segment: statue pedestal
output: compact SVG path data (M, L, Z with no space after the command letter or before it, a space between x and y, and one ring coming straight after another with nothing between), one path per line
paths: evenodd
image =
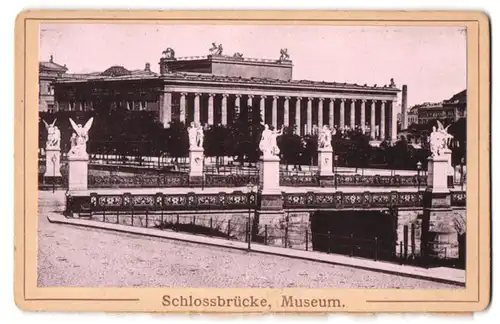
M428 171L427 188L424 193L423 202L423 207L421 251L428 260L437 259L449 259L458 258L458 235L454 225L454 221L455 215L451 207L451 194L448 185L448 175L449 169L448 158L445 154L440 156L428 158Z
M329 147L327 148L319 148L318 151L318 163L319 175L322 176L332 176L333 174L333 148Z
M260 182L261 190L263 195L270 194L277 194L281 195L281 191L279 182L279 178L280 172L279 165L280 161L278 156L269 155L267 156L263 156L261 163L260 172Z
M62 177L61 173L60 172L60 149L58 148L47 148L46 151L46 170L44 176L44 178L55 178Z
M190 184L195 185L201 185L203 181L203 169L204 153L204 149L200 147L191 147L189 150L189 178Z
M335 181L333 171L333 147L329 147L325 148L318 148L318 162L319 178L319 182L320 186L325 187L329 187L333 186Z
M445 149L443 153L443 154L446 158L447 162L447 182L448 188L454 188L454 170L451 163L452 151L449 149Z
M442 155L443 156L432 157L432 156L428 158L428 170L427 185L428 189L432 189L433 192L438 192L442 191L445 192L449 192L448 187L448 182L447 177L449 170L449 166L448 161L446 156Z
M69 155L68 158L68 191L83 190L87 190L88 186L88 157L73 156Z

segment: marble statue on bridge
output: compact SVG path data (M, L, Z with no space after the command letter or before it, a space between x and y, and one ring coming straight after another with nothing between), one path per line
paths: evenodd
M277 144L277 137L283 135L283 127L278 131L274 131L270 130L268 125L266 124L262 133L261 138L259 145L259 148L263 154L264 158L272 156L278 156L280 152L279 148Z
M71 138L71 148L67 155L70 157L77 158L88 159L87 148L86 144L89 138L88 133L92 125L93 121L93 117L86 122L84 126L77 124L70 118L69 119L70 122L74 131Z
M189 145L190 149L197 148L202 148L203 146L204 140L204 136L203 127L200 125L196 124L192 121L189 127L188 126L188 131Z
M449 134L448 131L449 125L445 128L441 122L437 120L438 128L433 125L433 130L430 135L429 140L431 152L433 157L442 156L445 151L449 150L449 146L451 145L451 140L453 139L453 135Z
M318 141L318 147L322 149L332 148L332 137L336 134L336 130L334 129L330 129L328 125L324 125L319 134Z
M60 148L60 142L61 136L59 128L55 125L56 119L58 118L54 119L53 123L49 124L44 120L43 121L48 132L46 144L46 149L51 150L49 149L59 150Z

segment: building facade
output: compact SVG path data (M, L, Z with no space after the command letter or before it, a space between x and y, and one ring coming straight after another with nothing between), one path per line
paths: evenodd
M434 103L425 103L414 106L410 109L410 113L414 114L418 114L418 124L426 124L435 120L439 120L445 124L450 124L455 122L461 118L466 118L466 90L464 90L454 95L449 99Z
M116 66L97 74L73 76L69 75L55 82L55 110L87 110L106 109L149 110L157 113L158 120L166 127L173 121L213 125L228 125L234 120L236 111L251 107L253 111L258 111L263 122L275 128L293 125L299 135L309 134L322 125L329 125L338 129L361 129L375 140L397 140L397 101L399 90L392 79L389 85L374 86L322 81L292 80L293 65L286 52L276 60L246 58L237 53L232 56L223 55L221 51L207 56L189 57L175 57L175 50L168 48L160 60L160 74L151 72L148 64L144 70L132 71Z
M53 57L51 54L49 61L45 61L39 62L39 111L45 112L46 111L50 112L54 111L54 82L58 79L62 78L67 71L68 70L65 66L58 64L53 61Z

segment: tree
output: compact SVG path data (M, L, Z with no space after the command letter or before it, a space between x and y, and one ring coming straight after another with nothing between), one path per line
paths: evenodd
M283 162L287 165L287 169L289 164L297 166L300 164L300 160L303 150L301 137L294 133L293 127L286 127L283 132L283 135L279 137L277 141L282 157Z

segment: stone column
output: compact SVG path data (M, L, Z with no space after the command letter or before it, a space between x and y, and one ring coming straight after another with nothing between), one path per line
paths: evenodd
M253 99L254 95L248 95L247 103L247 107L253 107Z
M340 114L340 121L339 126L342 130L344 128L345 124L345 103L346 99L341 99Z
M170 92L164 92L163 95L163 100L161 109L161 113L163 126L164 128L169 127L169 125L171 121L171 117L172 93ZM127 101L127 106L129 109L129 104Z
M272 107L272 126L275 128L273 129L277 129L277 99L280 97L278 96L273 96Z
M214 98L215 94L210 93L209 95L208 93L208 124L210 125L214 125Z
M402 88L402 98L401 102L402 124L402 129L407 129L408 125L407 106L407 85L403 85Z
M321 129L322 128L324 124L323 111L323 104L324 98L318 98L318 120L317 124L319 129Z
M186 99L187 93L181 93L180 100L180 110L179 115L180 113L180 122L185 123L186 123Z
M364 135L365 132L365 117L366 101L367 100L363 99L361 101L361 113L360 118L361 128Z
M350 109L350 127L352 131L355 127L355 104L356 100L354 99L351 100Z
M224 94L222 95L222 99L221 106L222 104L221 111L221 124L223 125L227 125L227 102L228 94Z
M371 104L371 108L370 125L370 135L371 139L375 139L375 120L376 122L375 116L376 112L375 107L375 100L372 100Z
M387 101L383 100L381 106L381 112L380 131L380 140L384 140L385 138L385 118L386 102Z
M312 134L312 102L313 98L312 97L308 97L307 106L307 134Z
M200 125L200 99L201 93L195 93L194 104L194 117L193 119L194 123Z
M285 97L284 100L284 126L289 126L289 118L290 120L289 113L289 101L290 97Z
M238 111L241 107L240 103L241 95L237 94L236 94L235 97L235 110L237 106L238 107Z
M397 140L397 113L396 106L397 108L397 103L396 101L392 101L391 108L391 140L392 142L396 142Z
M260 100L260 115L262 122L262 124L266 124L265 117L265 99L268 98L264 95L261 95Z
M331 129L333 129L335 125L334 122L334 104L335 100L334 98L330 98L329 105L329 124Z
M297 97L296 99L295 114L295 120L296 130L296 134L300 136L301 134L301 118L300 114L301 110L301 97Z

